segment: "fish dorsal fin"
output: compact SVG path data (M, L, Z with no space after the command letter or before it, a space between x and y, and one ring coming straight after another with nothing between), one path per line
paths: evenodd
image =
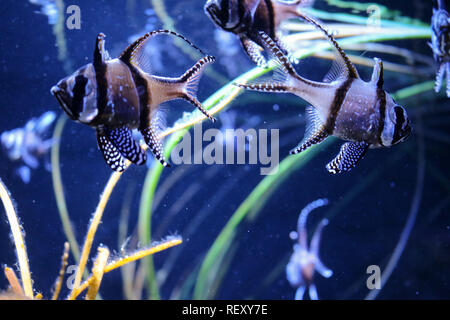
M383 75L383 62L378 58L374 58L375 63L373 72L371 82L375 85L380 89L384 88L383 87L384 82Z
M359 75L355 67L344 51L339 45L332 35L320 24L313 19L304 15L299 12L298 14L300 18L301 18L315 26L318 29L323 32L328 39L336 50L338 54L338 58L337 62L342 66L343 70L349 78L359 78Z
M164 34L168 35L172 35L182 39L192 47L199 51L201 54L206 55L202 50L193 44L193 43L183 36L173 31L167 30L157 30L148 33L144 35L139 38L125 49L119 57L124 63L132 65L139 68L143 71L150 74L151 72L151 66L150 55L146 51L148 40L152 37L158 35Z
M99 33L96 39L96 43L94 51L94 61L93 63L95 68L103 64L108 60L111 58L105 48L105 34L101 33Z

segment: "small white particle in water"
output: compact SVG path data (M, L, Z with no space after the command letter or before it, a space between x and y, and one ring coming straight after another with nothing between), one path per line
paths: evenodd
M393 182L390 182L389 186L392 188L396 187L395 186L395 182L391 181Z
M274 104L273 106L273 110L275 111L279 111L280 107L278 104Z
M298 238L298 233L295 231L291 231L289 234L290 239L295 240L299 239Z

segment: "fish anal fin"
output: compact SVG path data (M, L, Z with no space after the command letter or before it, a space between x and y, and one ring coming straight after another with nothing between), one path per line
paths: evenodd
M327 164L326 168L330 173L335 174L340 173L344 171L349 171L356 166L357 163L363 158L370 145L365 142L347 142L342 145L339 153L331 162Z
M371 82L379 88L382 89L383 87L384 81L383 76L384 78L383 71L383 64L382 60L378 58L374 58L375 65L374 66Z
M253 62L262 68L267 68L268 66L267 62L265 58L262 53L262 48L256 43L247 37L245 36L240 36L240 41L242 46L244 50Z
M306 128L305 135L302 141L299 146L290 152L290 154L296 154L301 152L316 144L323 142L329 135L325 127L322 122L316 109L309 105L306 109L306 113L307 123Z
M109 129L106 131L109 139L114 145L121 154L127 159L133 163L138 165L142 165L146 163L146 153L140 146L133 137L130 129L126 127L122 127L114 129Z
M109 139L106 132L105 128L101 127L97 127L97 139L98 145L101 151L106 162L112 170L119 172L123 172L126 168L125 158L122 155L117 148Z
M145 141L150 150L153 154L156 159L165 167L170 167L170 164L165 160L162 142L159 139L155 129L151 126L150 126L146 128L140 128L139 130L144 138Z

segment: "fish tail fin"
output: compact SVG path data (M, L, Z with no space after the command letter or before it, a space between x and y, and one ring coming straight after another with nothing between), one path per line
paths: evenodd
M202 105L197 98L197 94L198 84L205 67L215 61L214 57L209 55L204 57L197 61L197 63L188 70L179 78L178 82L182 84L182 98L188 101L195 106L207 117L212 121L215 122L216 120Z

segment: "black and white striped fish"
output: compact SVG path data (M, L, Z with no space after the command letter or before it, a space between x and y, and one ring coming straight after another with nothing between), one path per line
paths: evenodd
M297 17L298 13L299 7L312 5L313 0L297 0L293 1L267 0L208 0L204 7L206 13L219 28L233 33L239 36L242 45L249 58L259 66L266 67L267 63L265 58L261 52L264 45L259 33L262 31L271 37L280 48L287 52L286 47L281 40L279 29L281 22L287 19Z
M313 105L307 108L308 125L304 139L296 149L292 150L290 154L297 154L316 144L320 143L332 135L347 141L343 144L339 153L326 167L329 172L333 174L351 170L370 148L389 147L405 140L411 134L411 126L405 109L398 105L393 99L383 88L383 65L381 59L375 58L375 65L371 81L367 83L360 78L356 69L345 53L331 35L317 22L307 17L302 17L314 25L324 33L338 52L338 57L333 68L327 76L325 82L317 82L306 79L297 73L288 59L272 39L267 34L261 34L265 46L275 57L280 65L279 80L264 83L242 84L236 84L245 89L267 92L293 93Z
M163 154L162 145L158 137L157 126L155 119L161 103L178 98L185 99L194 105L211 120L215 120L202 106L196 97L197 85L204 67L216 59L210 55L202 58L191 68L178 78L171 78L152 75L148 56L145 49L148 44L148 40L155 35L164 34L174 35L181 38L201 52L204 53L184 37L174 32L166 30L158 30L146 34L127 47L117 59L110 59L105 47L105 35L101 33L97 36L93 63L84 66L71 75L61 80L51 90L63 109L71 119L90 126L96 128L98 145L107 163L113 170L121 172L125 169L125 159L142 166L146 161L146 153L134 139L131 130L138 129L152 153L164 166L168 166Z

